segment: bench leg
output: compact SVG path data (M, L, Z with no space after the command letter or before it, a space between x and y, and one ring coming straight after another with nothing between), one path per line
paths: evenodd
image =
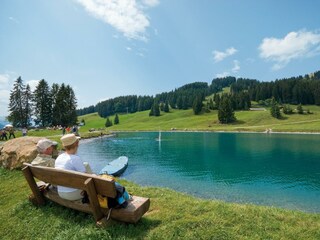
M22 169L22 171L31 189L35 199L35 202L39 205L43 205L45 202L45 200L42 194L39 190L37 185L33 177L33 175L29 167L27 165L26 167Z
M100 205L98 200L97 195L95 188L94 182L92 178L88 178L85 182L86 189L89 199L90 205L92 209L95 220L98 221L104 217L104 216L100 208Z

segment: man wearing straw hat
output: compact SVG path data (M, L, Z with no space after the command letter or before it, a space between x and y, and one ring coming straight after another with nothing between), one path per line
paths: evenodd
M55 162L55 168L63 169L67 170L71 170L85 173L86 172L90 173L90 165L88 171L86 168L80 157L76 155L79 145L79 141L80 137L76 136L73 134L67 134L60 138L62 139L61 140L62 144L65 150L65 152L58 156L58 157ZM58 193L60 197L69 200L78 200L83 198L82 191L82 190L62 186L58 186Z

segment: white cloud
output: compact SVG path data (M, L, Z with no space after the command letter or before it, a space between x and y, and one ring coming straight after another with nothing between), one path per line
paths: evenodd
M0 74L0 89L5 85L7 85L9 81L9 74Z
M236 49L232 47L229 48L225 50L227 51L223 52L219 51L216 50L211 53L213 53L214 61L217 62L224 60L225 58L234 54L237 52L237 49Z
M130 47L126 47L127 50L130 51L133 49Z
M10 91L5 89L0 89L0 115L1 117L9 115L8 114L8 110L10 94Z
M144 53L140 52L138 52L137 55L141 57L145 57Z
M159 0L144 0L142 1L146 6L153 7L154 7L158 5L159 4Z
M19 24L20 22L16 19L13 17L9 17L9 20L13 21L14 23Z
M9 90L1 89L0 92L0 102L3 103L8 103L9 101L10 92Z
M222 72L224 73L216 74L217 79L218 78L223 78L231 75L230 74L229 72Z
M222 78L225 77L230 76L235 73L238 73L240 70L240 62L237 60L233 60L233 67L230 69L221 73L216 74L217 79L218 78Z
M29 84L31 91L34 91L40 80L30 80L25 83L28 84Z
M297 59L311 57L320 54L320 34L313 32L302 31L288 33L283 39L271 38L264 38L262 42L259 47L260 57L269 61L276 62L273 66L273 70L278 70L284 67L291 61Z
M146 7L154 7L160 2L156 0L143 0L142 2L138 2L135 0L77 0L87 11L95 17L104 21L109 24L120 32L122 32L125 37L132 39L147 41L146 33L146 29L151 25L147 16L143 11Z
M234 73L237 73L240 69L240 64L238 60L235 60L233 61L234 65L232 69L233 74Z

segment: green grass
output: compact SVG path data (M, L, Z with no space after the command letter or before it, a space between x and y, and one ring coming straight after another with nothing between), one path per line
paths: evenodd
M21 172L17 170L11 171L0 168L0 220L0 239L126 239L259 239L320 239L320 215L285 210L269 207L265 207L227 203L216 201L202 200L167 189L148 187L141 187L123 180L119 181L126 186L129 191L134 194L151 198L151 207L147 214L136 224L123 224L112 220L106 228L97 228L91 215L68 209L53 203L49 203L41 207L34 206L27 200L30 190Z
M120 124L107 128L108 131L157 131L160 129L164 131L170 131L171 129L193 131L250 131L263 132L266 128L270 128L275 132L320 132L320 106L304 106L304 110L308 108L312 111L312 114L296 114L286 115L282 114L283 118L279 120L271 117L269 110L265 111L236 111L235 114L237 121L231 124L220 124L218 121L217 111L212 111L208 113L203 113L199 115L194 115L192 110L179 110L171 109L169 113L161 112L161 116L157 117L149 117L149 111L138 112L131 114L119 114ZM79 117L86 120L86 126L81 128L85 131L93 127L98 128L103 128L106 120L100 117L95 113ZM110 118L113 122L114 116L110 116Z
M151 198L151 208L137 225L125 224L112 221L106 228L102 229L95 226L92 216L65 208L53 203L49 203L42 207L35 207L27 200L30 190L21 172L17 170L11 171L0 168L0 239L320 239L320 214L311 214L269 207L235 204L216 201L202 200L167 189L150 187L141 187L135 184L120 179L119 181L126 186L130 193ZM252 111L242 111L236 112L237 122L229 125L218 124L217 111L213 111L196 116L191 110L173 110L169 113L164 113L159 117L148 117L148 111L119 115L120 123L105 130L104 124L106 120L95 113L79 117L79 121L84 118L86 125L80 128L80 133L83 138L100 136L101 132L105 134L111 131L163 131L172 129L195 131L263 131L267 128L271 128L275 131L296 132L320 132L320 106L304 106L304 110L308 108L314 113L301 115L296 114L286 115L284 119L279 120L271 117L269 111L256 112ZM57 141L61 138L62 131L58 130L29 130L28 136L45 136ZM89 132L90 128L101 129L95 132ZM17 131L16 136L22 136ZM112 121L115 116L111 116Z

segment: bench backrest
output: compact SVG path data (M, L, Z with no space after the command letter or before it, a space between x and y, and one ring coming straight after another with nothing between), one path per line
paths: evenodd
M95 189L97 194L100 194L109 197L116 198L116 192L115 181L103 178L96 175L78 172L41 166L34 166L30 164L24 163L25 166L28 166L33 176L39 180L56 185L70 187L85 190L86 188L85 183L87 179L92 178L94 182Z

